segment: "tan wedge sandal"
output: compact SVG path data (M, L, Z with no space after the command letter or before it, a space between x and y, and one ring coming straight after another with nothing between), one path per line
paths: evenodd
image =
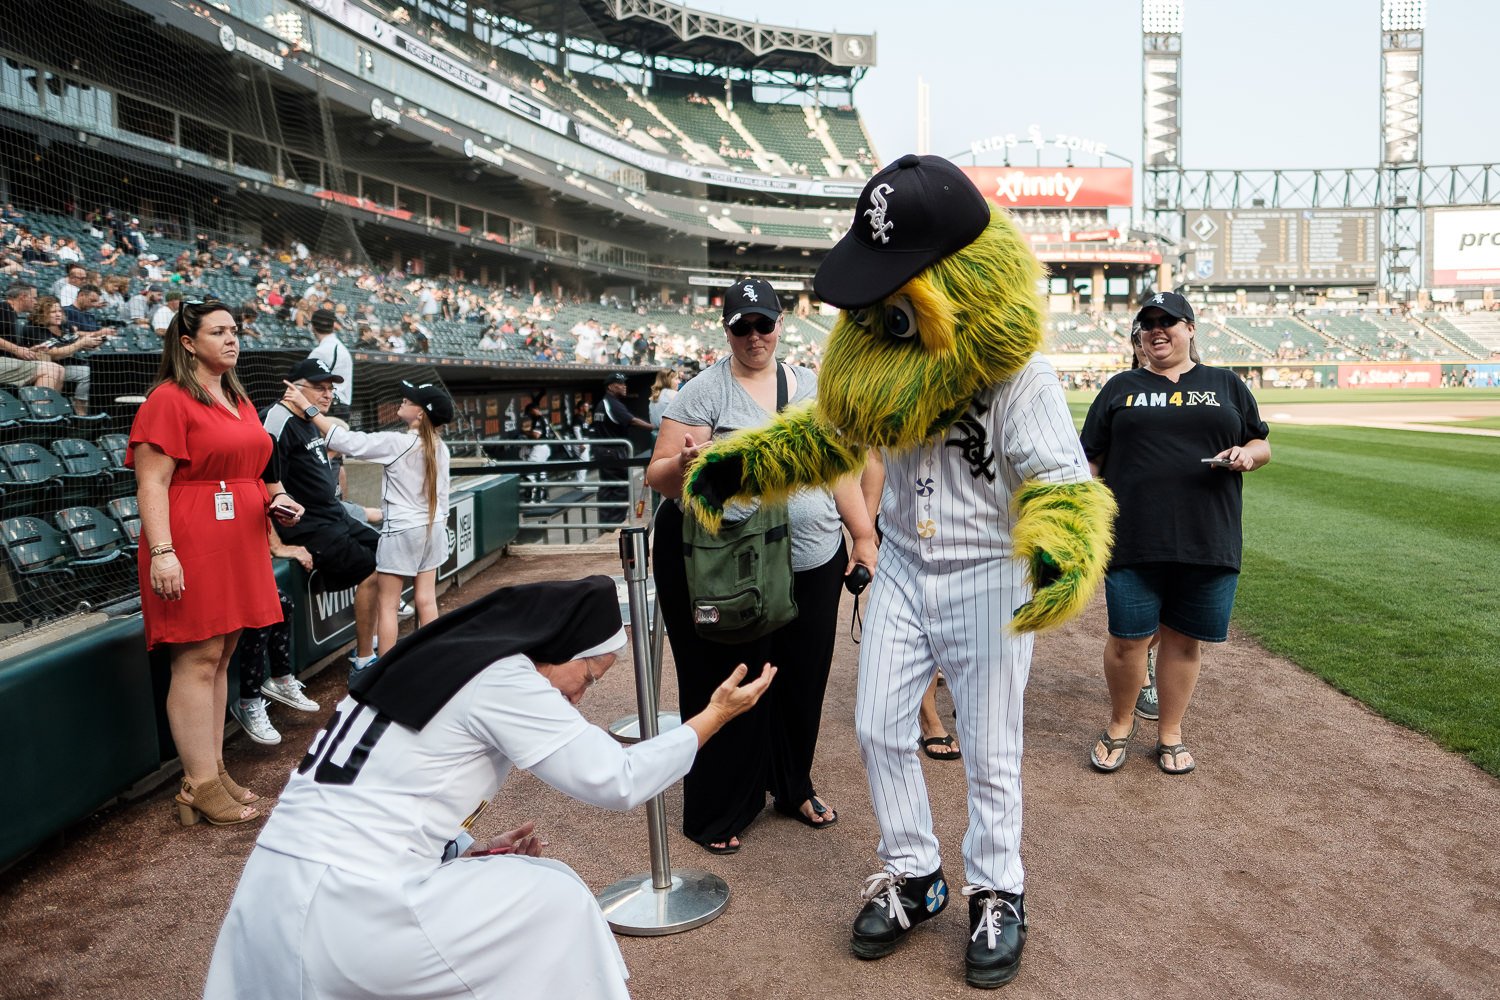
M223 759L218 759L218 777L225 790L234 800L243 804L251 804L259 800L261 796L235 782L228 774Z
M260 817L260 811L251 806L236 802L225 789L217 777L194 786L184 777L181 791L175 798L180 823L184 826L193 826L200 818L215 826L234 825L251 821Z

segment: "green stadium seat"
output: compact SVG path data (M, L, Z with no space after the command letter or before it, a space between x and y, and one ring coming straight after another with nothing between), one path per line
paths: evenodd
M0 430L12 429L21 425L29 415L27 408L8 392L0 389Z
M82 506L62 509L55 514L54 520L72 546L73 557L68 564L73 567L102 564L120 559L130 549L130 542L118 523L99 510L91 507Z
M28 625L71 609L77 602L76 576L68 566L69 556L67 547L61 535L39 518L28 516L8 518L0 523L0 541L5 549L15 589L20 599L21 612Z
M31 442L19 442L0 446L0 461L8 474L6 510L13 513L35 513L42 509L56 506L56 499L61 493L64 468L61 463L52 453Z
M106 506L109 516L116 522L127 539L131 549L138 546L141 527L137 497L132 495L111 500Z
M96 442L97 446L108 457L112 469L122 472L129 471L125 461L130 441L125 433L111 433L100 436Z
M64 397L54 389L37 386L23 386L18 389L19 400L26 410L26 416L23 422L34 425L64 423L72 414L72 407Z

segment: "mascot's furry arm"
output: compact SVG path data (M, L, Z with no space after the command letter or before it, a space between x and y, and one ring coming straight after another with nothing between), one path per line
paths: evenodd
M710 531L718 532L726 503L760 498L781 503L796 489L814 485L831 485L846 475L860 470L865 462L865 449L846 446L820 421L812 404L786 409L776 421L763 427L739 432L706 450L688 470L682 499L689 512Z
M1117 506L1111 493L1098 479L1058 485L1027 481L1016 494L1015 504L1018 517L1012 538L1016 557L1026 561L1034 598L1017 610L1010 626L1017 632L1040 631L1063 623L1081 612L1104 577L1112 541L1111 529Z

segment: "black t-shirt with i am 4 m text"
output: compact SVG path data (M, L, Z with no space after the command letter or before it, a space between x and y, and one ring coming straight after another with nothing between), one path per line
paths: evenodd
M1164 562L1240 568L1242 544L1242 474L1202 462L1226 449L1269 436L1251 392L1233 371L1197 364L1175 381L1143 368L1117 374L1105 384L1089 409L1081 435L1083 449L1120 505L1110 568Z

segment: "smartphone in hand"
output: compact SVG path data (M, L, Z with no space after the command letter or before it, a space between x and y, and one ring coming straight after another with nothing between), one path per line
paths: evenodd
M1218 457L1202 458L1202 462L1208 464L1213 467L1220 467L1227 468L1232 466L1232 462L1228 459Z

